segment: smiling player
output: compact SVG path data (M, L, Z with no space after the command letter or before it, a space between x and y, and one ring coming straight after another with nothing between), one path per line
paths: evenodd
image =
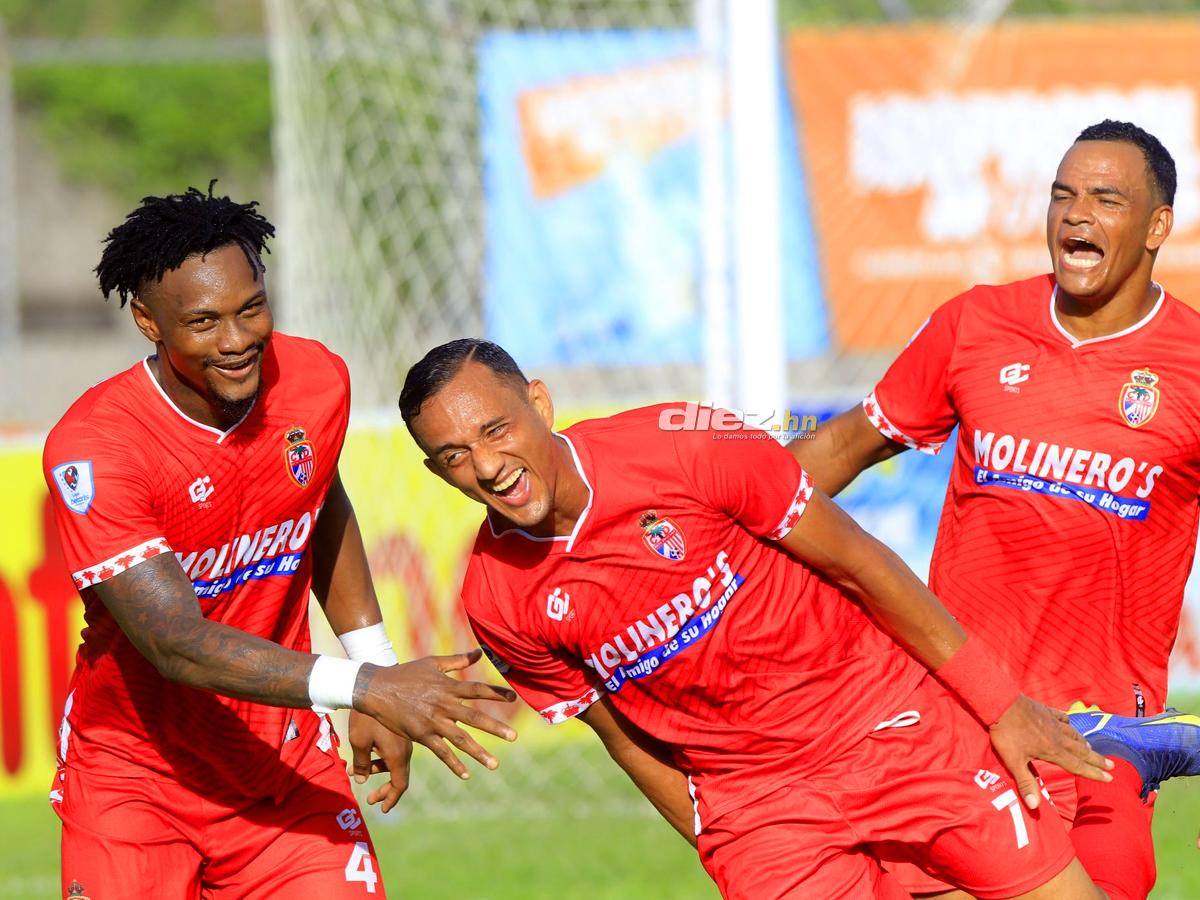
M505 350L487 342L461 339L434 349L408 373L399 405L431 471L488 509L465 578L462 598L473 628L513 687L552 724L578 716L598 733L612 756L681 832L697 834L702 861L727 898L908 897L880 867L880 859L912 860L981 897L1092 898L1098 896L1077 862L1057 815L1037 805L1038 788L1027 767L1032 757L1054 759L1078 773L1105 779L1104 763L1061 719L1021 695L977 638L968 638L912 572L822 495L790 455L772 440L720 441L718 432L664 429L673 407L650 407L552 432L553 407L545 384L527 380ZM668 749L671 765L648 739Z
M383 897L377 863L326 712L349 707L355 773L365 778L375 749L393 775L368 800L392 807L406 787L410 738L426 745L463 777L466 771L447 741L492 768L496 760L455 724L460 721L512 740L513 730L461 701L474 698L513 699L509 691L446 676L475 660L473 653L399 664L384 631L355 515L337 472L349 411L349 378L343 361L317 342L274 333L261 256L275 229L250 205L208 192L146 198L110 235L97 271L102 291L129 300L137 326L156 353L84 393L47 438L43 459L64 553L84 605L86 623L62 723L51 802L62 821L63 895L154 898ZM311 587L351 659L312 655L307 622Z
M1076 699L1136 719L1122 723L1098 712L1071 717L1097 748L1119 759L1111 785L1079 780L1049 766L1041 769L1086 869L1111 898L1145 898L1156 879L1148 808L1140 799L1168 776L1200 773L1200 718L1161 713L1167 692L1167 669L1196 543L1200 490L1200 390L1195 349L1200 343L1200 316L1151 280L1154 263L1172 228L1176 175L1173 159L1156 138L1132 124L1108 120L1084 129L1062 159L1052 186L1045 230L1054 273L1004 286L978 286L937 309L864 403L822 426L814 438L789 446L820 488L834 495L864 469L909 448L935 453L959 425L955 458L930 570L930 586L969 631L987 636L1028 695L1065 710ZM935 891L936 882L905 876L910 889Z

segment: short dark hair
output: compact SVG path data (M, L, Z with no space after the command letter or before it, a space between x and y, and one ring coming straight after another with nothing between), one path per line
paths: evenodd
M1176 165L1171 155L1156 137L1133 123L1107 119L1082 130L1075 141L1110 141L1131 143L1141 150L1161 201L1167 205L1173 205L1177 186Z
M464 338L448 342L432 349L408 371L399 399L399 406L403 420L411 430L412 420L418 416L424 402L444 387L469 362L474 361L486 366L499 377L512 381L515 386L525 387L530 382L510 354L497 344L482 339Z
M143 198L142 205L127 215L125 221L110 232L99 263L95 269L103 295L107 299L112 291L117 292L123 307L130 295L136 296L146 283L160 281L167 271L177 269L190 257L205 254L231 244L239 245L255 273L264 269L260 256L266 249L266 240L274 236L274 226L255 210L257 201L239 204L226 197L214 197L212 192L216 179L211 180L206 194L191 186L183 194Z

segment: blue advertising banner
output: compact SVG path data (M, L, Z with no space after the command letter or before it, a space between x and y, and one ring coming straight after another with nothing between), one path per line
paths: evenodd
M700 143L702 62L694 33L679 31L491 34L478 47L487 230L484 306L487 337L503 345L526 367L700 361L702 352ZM804 177L799 163L793 115L780 88L783 225L786 348L792 359L811 356L827 349L828 335Z

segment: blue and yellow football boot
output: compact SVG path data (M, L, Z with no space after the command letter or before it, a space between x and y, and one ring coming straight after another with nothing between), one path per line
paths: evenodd
M1132 764L1143 779L1143 800L1164 781L1172 777L1200 775L1200 716L1183 713L1171 708L1160 714L1148 717L1125 717L1103 712L1096 707L1085 707L1076 702L1067 712L1070 724L1085 738L1096 752L1106 756L1122 758Z

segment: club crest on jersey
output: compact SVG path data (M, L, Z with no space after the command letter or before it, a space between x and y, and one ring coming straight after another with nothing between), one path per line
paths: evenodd
M1121 391L1119 407L1123 419L1130 427L1138 428L1146 424L1156 413L1160 399L1160 389L1155 387L1161 378L1146 367L1131 372L1131 381L1124 384Z
M86 515L94 498L95 492L91 461L84 460L65 463L55 467L52 471L52 476L67 507L78 514Z
M304 429L294 425L286 431L285 438L287 445L284 454L288 472L290 476L297 485L303 488L309 486L315 467L315 450L311 442L306 439Z
M663 558L672 561L682 561L686 553L686 543L683 533L669 517L660 519L655 510L648 510L639 519L638 524L643 532L642 537L645 545L650 551Z

